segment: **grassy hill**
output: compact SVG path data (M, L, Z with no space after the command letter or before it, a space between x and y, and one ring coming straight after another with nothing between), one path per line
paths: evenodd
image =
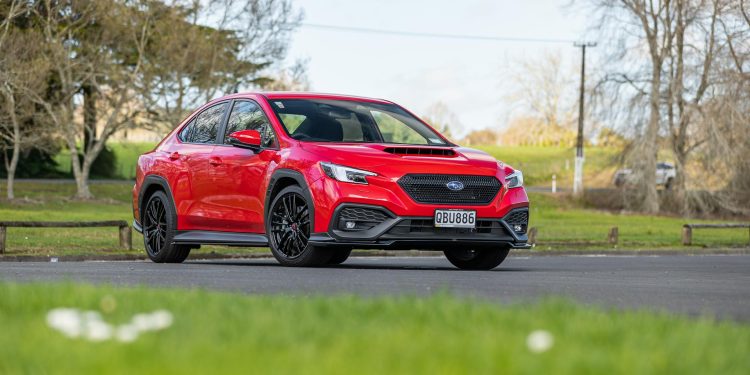
M558 187L572 187L575 149L559 147L525 146L473 146L476 148L486 152L505 163L523 171L526 184L530 186L551 186L552 175L556 175ZM614 172L618 167L617 158L619 154L619 150L613 148L593 147L588 147L585 151L584 178L587 187L607 187L611 185L611 179Z

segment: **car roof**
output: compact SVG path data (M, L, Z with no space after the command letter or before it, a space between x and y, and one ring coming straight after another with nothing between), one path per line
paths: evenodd
M260 95L265 96L268 100L281 99L318 99L339 100L362 101L384 104L392 104L392 102L387 100L382 99L340 94L327 93L309 92L279 91L260 91L256 92L246 92L234 94L229 96Z

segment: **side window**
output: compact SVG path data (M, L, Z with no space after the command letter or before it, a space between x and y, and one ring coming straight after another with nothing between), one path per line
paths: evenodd
M275 136L268 120L261 108L255 102L249 101L235 101L227 123L224 140L224 144L229 144L229 135L234 132L244 130L256 130L260 132L262 136L262 147L273 147L276 143Z
M182 130L180 134L180 141L192 143L211 143L215 142L218 134L218 130L226 108L228 103L222 103L211 107L203 111Z
M190 140L195 129L195 118L193 118L181 131L178 135L178 138L183 142L190 142Z

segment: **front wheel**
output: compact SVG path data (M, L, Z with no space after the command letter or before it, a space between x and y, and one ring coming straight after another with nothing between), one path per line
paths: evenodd
M489 270L495 268L503 262L507 256L510 250L509 248L501 249L484 249L478 250L474 249L458 250L448 250L444 251L446 258L455 266L460 269L469 270Z
M332 256L332 252L328 249L314 246L308 243L312 227L312 203L307 200L305 192L299 186L288 186L280 191L273 199L266 220L266 232L269 238L269 243L272 253L279 263L285 266L318 266L326 264Z

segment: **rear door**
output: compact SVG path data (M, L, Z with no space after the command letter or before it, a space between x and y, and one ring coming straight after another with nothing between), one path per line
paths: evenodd
M267 116L255 101L248 99L234 100L223 131L219 138L221 143L213 149L209 162L212 181L215 191L211 198L212 211L217 215L212 225L218 230L258 233L264 233L263 205L268 167L271 163L278 160L278 147L277 140ZM262 149L257 152L247 149L231 146L229 142L229 134L242 130L258 130L262 136Z
M218 139L218 133L227 111L229 102L222 102L207 108L200 113L184 127L178 135L179 143L175 143L169 151L172 162L182 166L173 193L178 212L182 215L178 219L178 230L207 230L211 228L211 222L216 213L211 207L210 199L216 190L211 181L209 159Z

